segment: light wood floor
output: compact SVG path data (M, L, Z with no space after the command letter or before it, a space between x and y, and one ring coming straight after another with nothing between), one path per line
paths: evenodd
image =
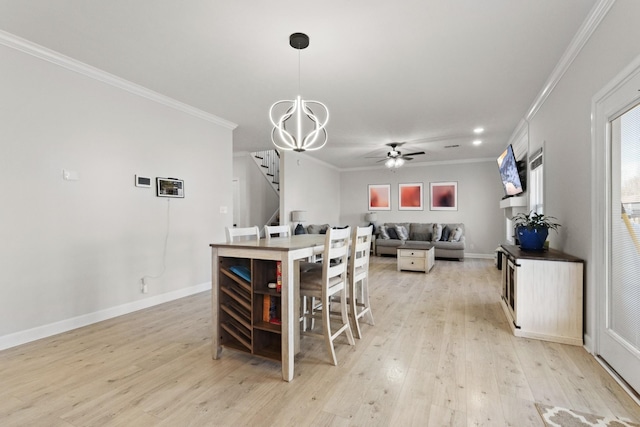
M0 426L204 426L269 426L428 426L543 426L533 402L556 405L601 415L614 415L640 420L640 409L583 348L512 337L499 303L499 272L490 260L438 261L430 274L396 272L395 258L372 258L370 289L376 325L363 327L363 338L350 347L342 336L337 346L338 367L330 366L322 341L308 337L302 338L302 351L296 359L296 377L292 383L282 382L279 364L225 349L220 360L212 360L210 346L210 296L207 292L0 352Z

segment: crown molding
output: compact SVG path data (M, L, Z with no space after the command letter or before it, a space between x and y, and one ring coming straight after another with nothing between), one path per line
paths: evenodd
M556 66L552 72L543 88L529 108L524 120L530 121L542 106L568 69L579 54L591 36L598 27L615 2L615 0L599 0L594 6L574 37Z
M387 168L384 164L377 166L369 166L345 168L337 169L341 172L351 172L371 170L379 170L396 171L400 169L420 167L425 167L443 165L450 165L467 164L491 162L495 162L496 158L476 158L474 159L448 160L406 163L402 166L398 168Z
M213 123L232 130L239 125L221 118L191 106L104 71L22 38L10 33L0 30L0 44L49 62L72 71L131 93L193 116Z

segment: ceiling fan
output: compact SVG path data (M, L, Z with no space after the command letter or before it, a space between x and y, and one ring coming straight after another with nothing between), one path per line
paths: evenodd
M402 166L405 162L414 158L411 156L422 155L426 153L423 151L413 152L404 154L395 148L403 145L405 143L387 143L386 145L391 146L391 151L388 152L386 158L378 161L380 162L384 161L386 166L389 168L396 168Z

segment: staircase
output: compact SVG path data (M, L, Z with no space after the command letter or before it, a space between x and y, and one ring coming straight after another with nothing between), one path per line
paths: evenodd
M275 150L267 150L250 153L256 164L262 172L263 176L267 179L274 191L280 196L280 175L279 166L280 154ZM280 225L279 210L278 208L266 223L272 225Z
M259 151L251 153L252 157L262 172L265 177L269 182L276 193L279 194L279 174L279 166L280 154L275 150L266 150L264 151Z

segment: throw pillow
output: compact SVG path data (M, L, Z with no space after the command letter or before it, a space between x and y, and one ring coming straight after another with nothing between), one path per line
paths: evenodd
M319 234L321 226L316 224L309 224L311 225L307 226L307 233L310 234Z
M450 233L451 235L451 230L448 226L444 226L443 230L442 231L441 241L449 241Z
M462 235L462 228L460 227L456 227L456 228L451 234L450 239L449 241L453 242L457 242L461 239Z
M408 240L409 236L406 227L399 225L395 227L395 229L400 240Z
M442 235L442 225L440 224L434 223L433 226L432 241L438 241L441 239Z
M390 239L399 239L397 233L396 229L397 228L389 226L391 227L387 227L387 232L389 236Z
M380 226L379 227L379 234L381 239L389 239L390 237L387 230L388 230L388 227L384 225Z

